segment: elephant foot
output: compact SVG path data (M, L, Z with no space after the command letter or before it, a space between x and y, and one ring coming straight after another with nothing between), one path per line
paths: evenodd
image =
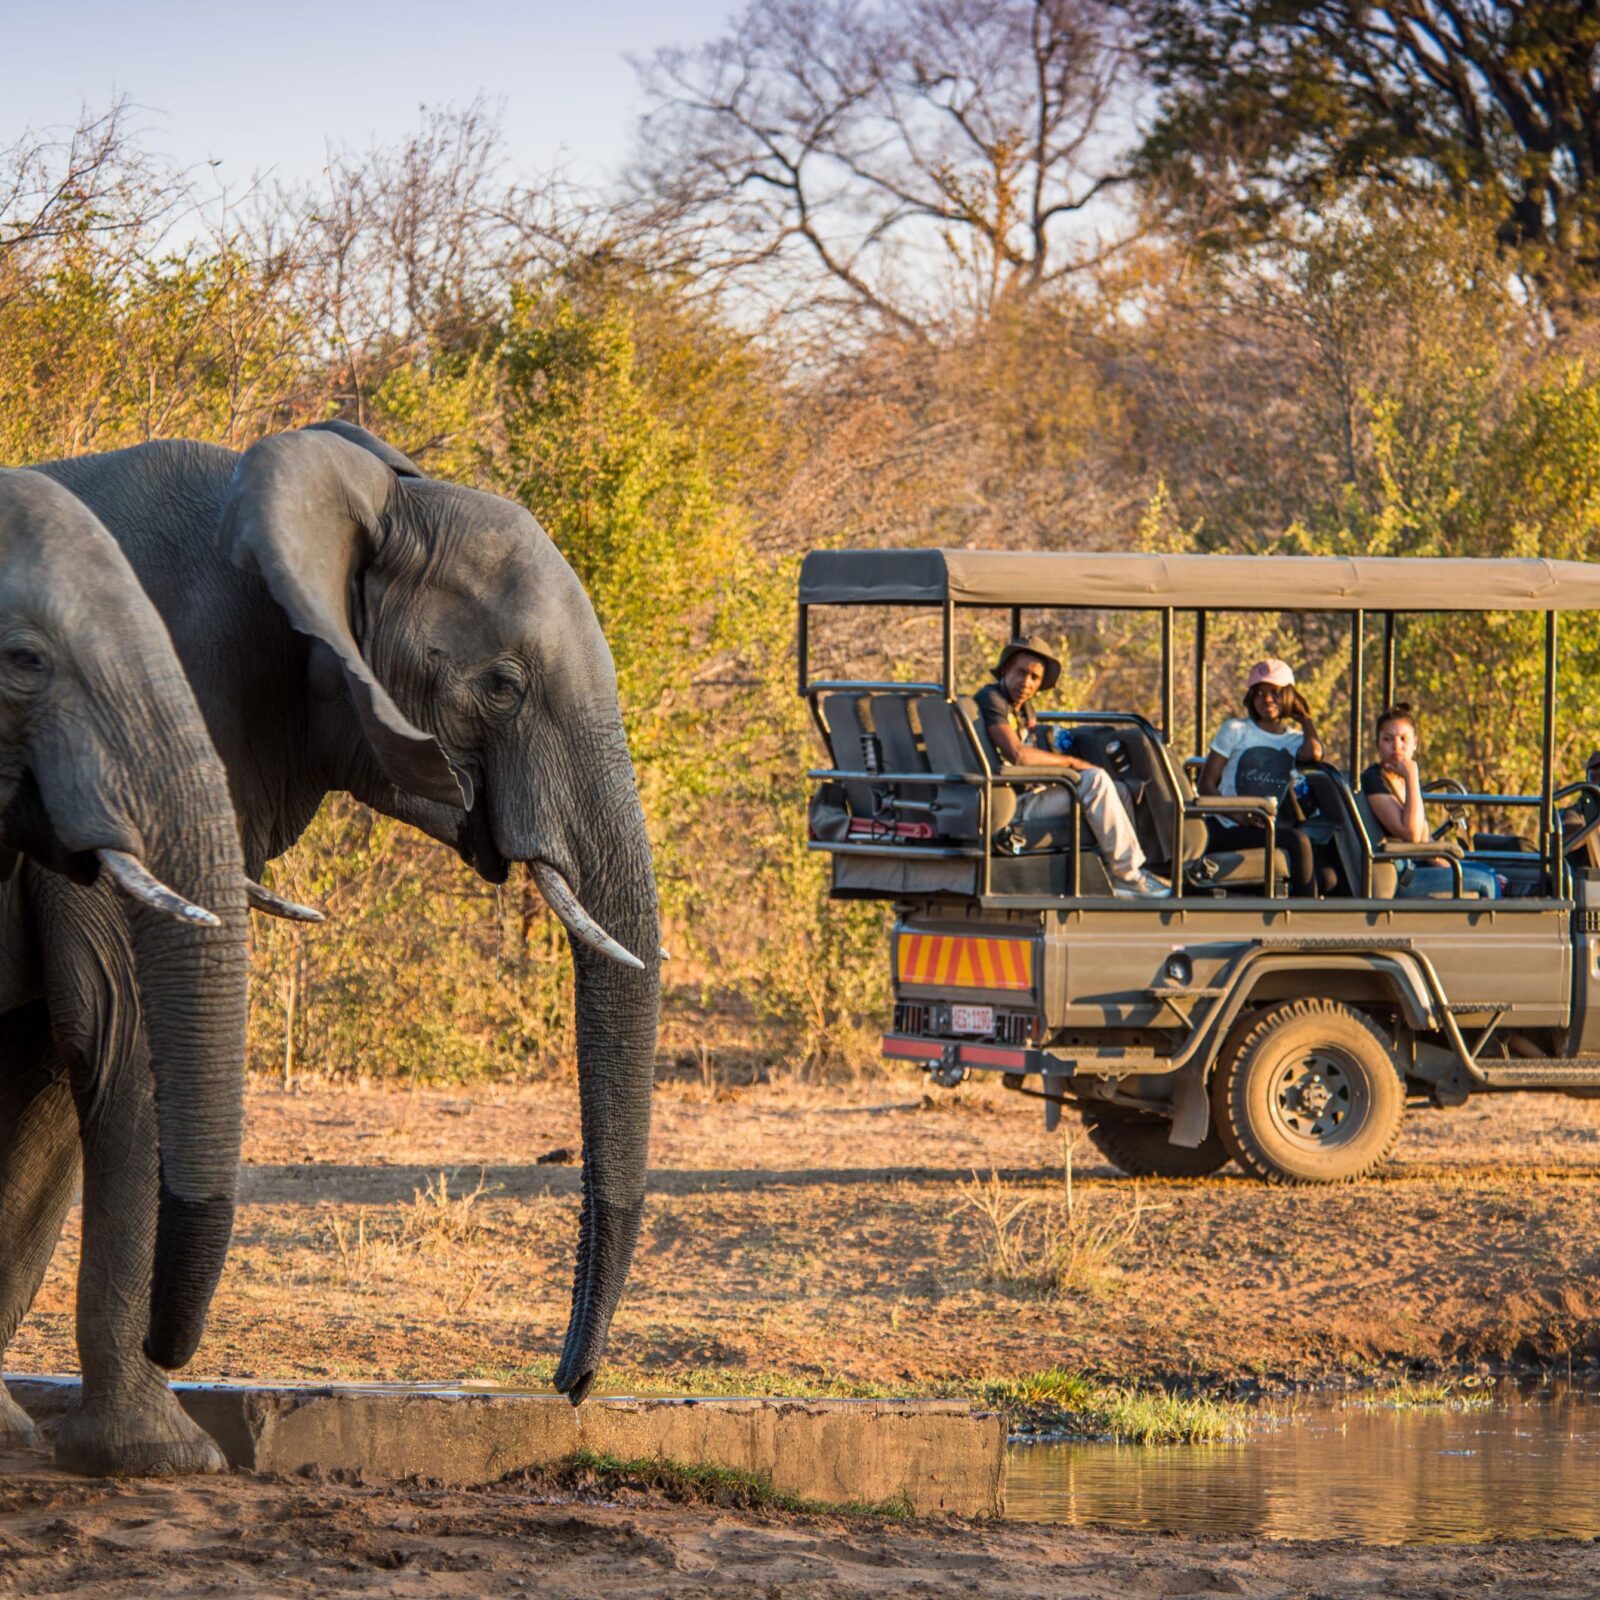
M0 1450L10 1450L36 1447L40 1442L36 1427L31 1419L0 1385Z
M227 1463L217 1444L184 1412L170 1389L165 1388L80 1404L65 1415L56 1433L54 1456L57 1467L88 1476L177 1476L226 1471Z

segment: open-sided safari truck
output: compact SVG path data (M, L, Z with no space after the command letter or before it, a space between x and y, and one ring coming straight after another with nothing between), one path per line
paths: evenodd
M1460 1105L1470 1094L1516 1090L1600 1091L1600 787L1555 781L1558 613L1600 608L1600 566L1545 561L837 550L808 555L799 585L799 683L829 753L829 766L811 772L810 848L831 854L834 897L891 899L894 1024L882 1047L952 1087L973 1071L999 1072L1008 1087L1043 1099L1048 1126L1075 1102L1097 1147L1128 1173L1202 1176L1234 1159L1264 1181L1315 1183L1351 1178L1386 1157L1409 1104ZM1395 603L1409 612L1539 612L1544 618L1543 766L1539 794L1487 794L1436 778L1426 792L1442 823L1432 845L1385 844L1348 772L1327 764L1305 769L1281 800L1201 798L1173 748L1175 616L1192 612L1195 757L1205 750L1207 616L1231 610L1350 614L1349 751L1371 748L1363 702L1368 647L1380 649L1383 704L1392 699L1397 664ZM1151 868L1172 883L1170 899L1117 899L1076 811L1049 831L1011 826L1022 788L1073 781L1064 770L1003 766L957 684L958 608L1008 611L1012 636L1025 633L1024 612L1093 608L1157 612L1162 638L1161 725L1125 711L1039 712L1041 727L1070 726L1074 754L1111 769L1135 794L1133 819ZM943 620L939 679L917 683L813 680L808 643L816 607L931 606ZM1452 869L1452 889L1432 898L1397 898L1398 868L1406 856L1488 865L1502 877L1506 898L1477 899ZM1287 861L1273 834L1289 811L1334 868L1335 886L1312 897L1290 897ZM1266 848L1228 853L1207 847L1206 813L1244 807L1268 827ZM1516 832L1475 832L1473 817L1526 818Z

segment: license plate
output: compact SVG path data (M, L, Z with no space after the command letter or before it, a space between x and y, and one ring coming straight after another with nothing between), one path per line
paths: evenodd
M952 1031L961 1034L988 1035L993 1033L995 1024L995 1010L990 1006L958 1004L952 1006L951 1021Z

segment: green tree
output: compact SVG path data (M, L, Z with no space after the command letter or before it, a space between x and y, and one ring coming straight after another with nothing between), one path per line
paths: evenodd
M1492 204L1502 241L1518 250L1537 276L1555 282L1570 273L1593 288L1600 258L1600 8L1590 0L1402 0L1380 7L1346 0L1131 0L1144 54L1160 92L1159 114L1143 151L1146 167L1187 205L1190 222L1221 223L1224 234L1260 232L1284 206L1320 207L1329 187L1367 178L1394 188Z

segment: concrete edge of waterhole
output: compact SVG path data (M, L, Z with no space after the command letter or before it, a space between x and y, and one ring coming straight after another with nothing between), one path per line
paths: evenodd
M184 1408L217 1442L232 1468L271 1473L346 1472L377 1480L425 1479L456 1486L488 1485L520 1470L554 1466L584 1450L622 1460L661 1459L758 1475L781 1494L835 1506L901 1502L918 1515L994 1516L1001 1512L1006 1446L1005 1418L958 1401L684 1397L599 1397L575 1409L564 1396L403 1385L242 1385L182 1382L173 1387ZM77 1400L76 1378L5 1376L15 1401L45 1424Z

